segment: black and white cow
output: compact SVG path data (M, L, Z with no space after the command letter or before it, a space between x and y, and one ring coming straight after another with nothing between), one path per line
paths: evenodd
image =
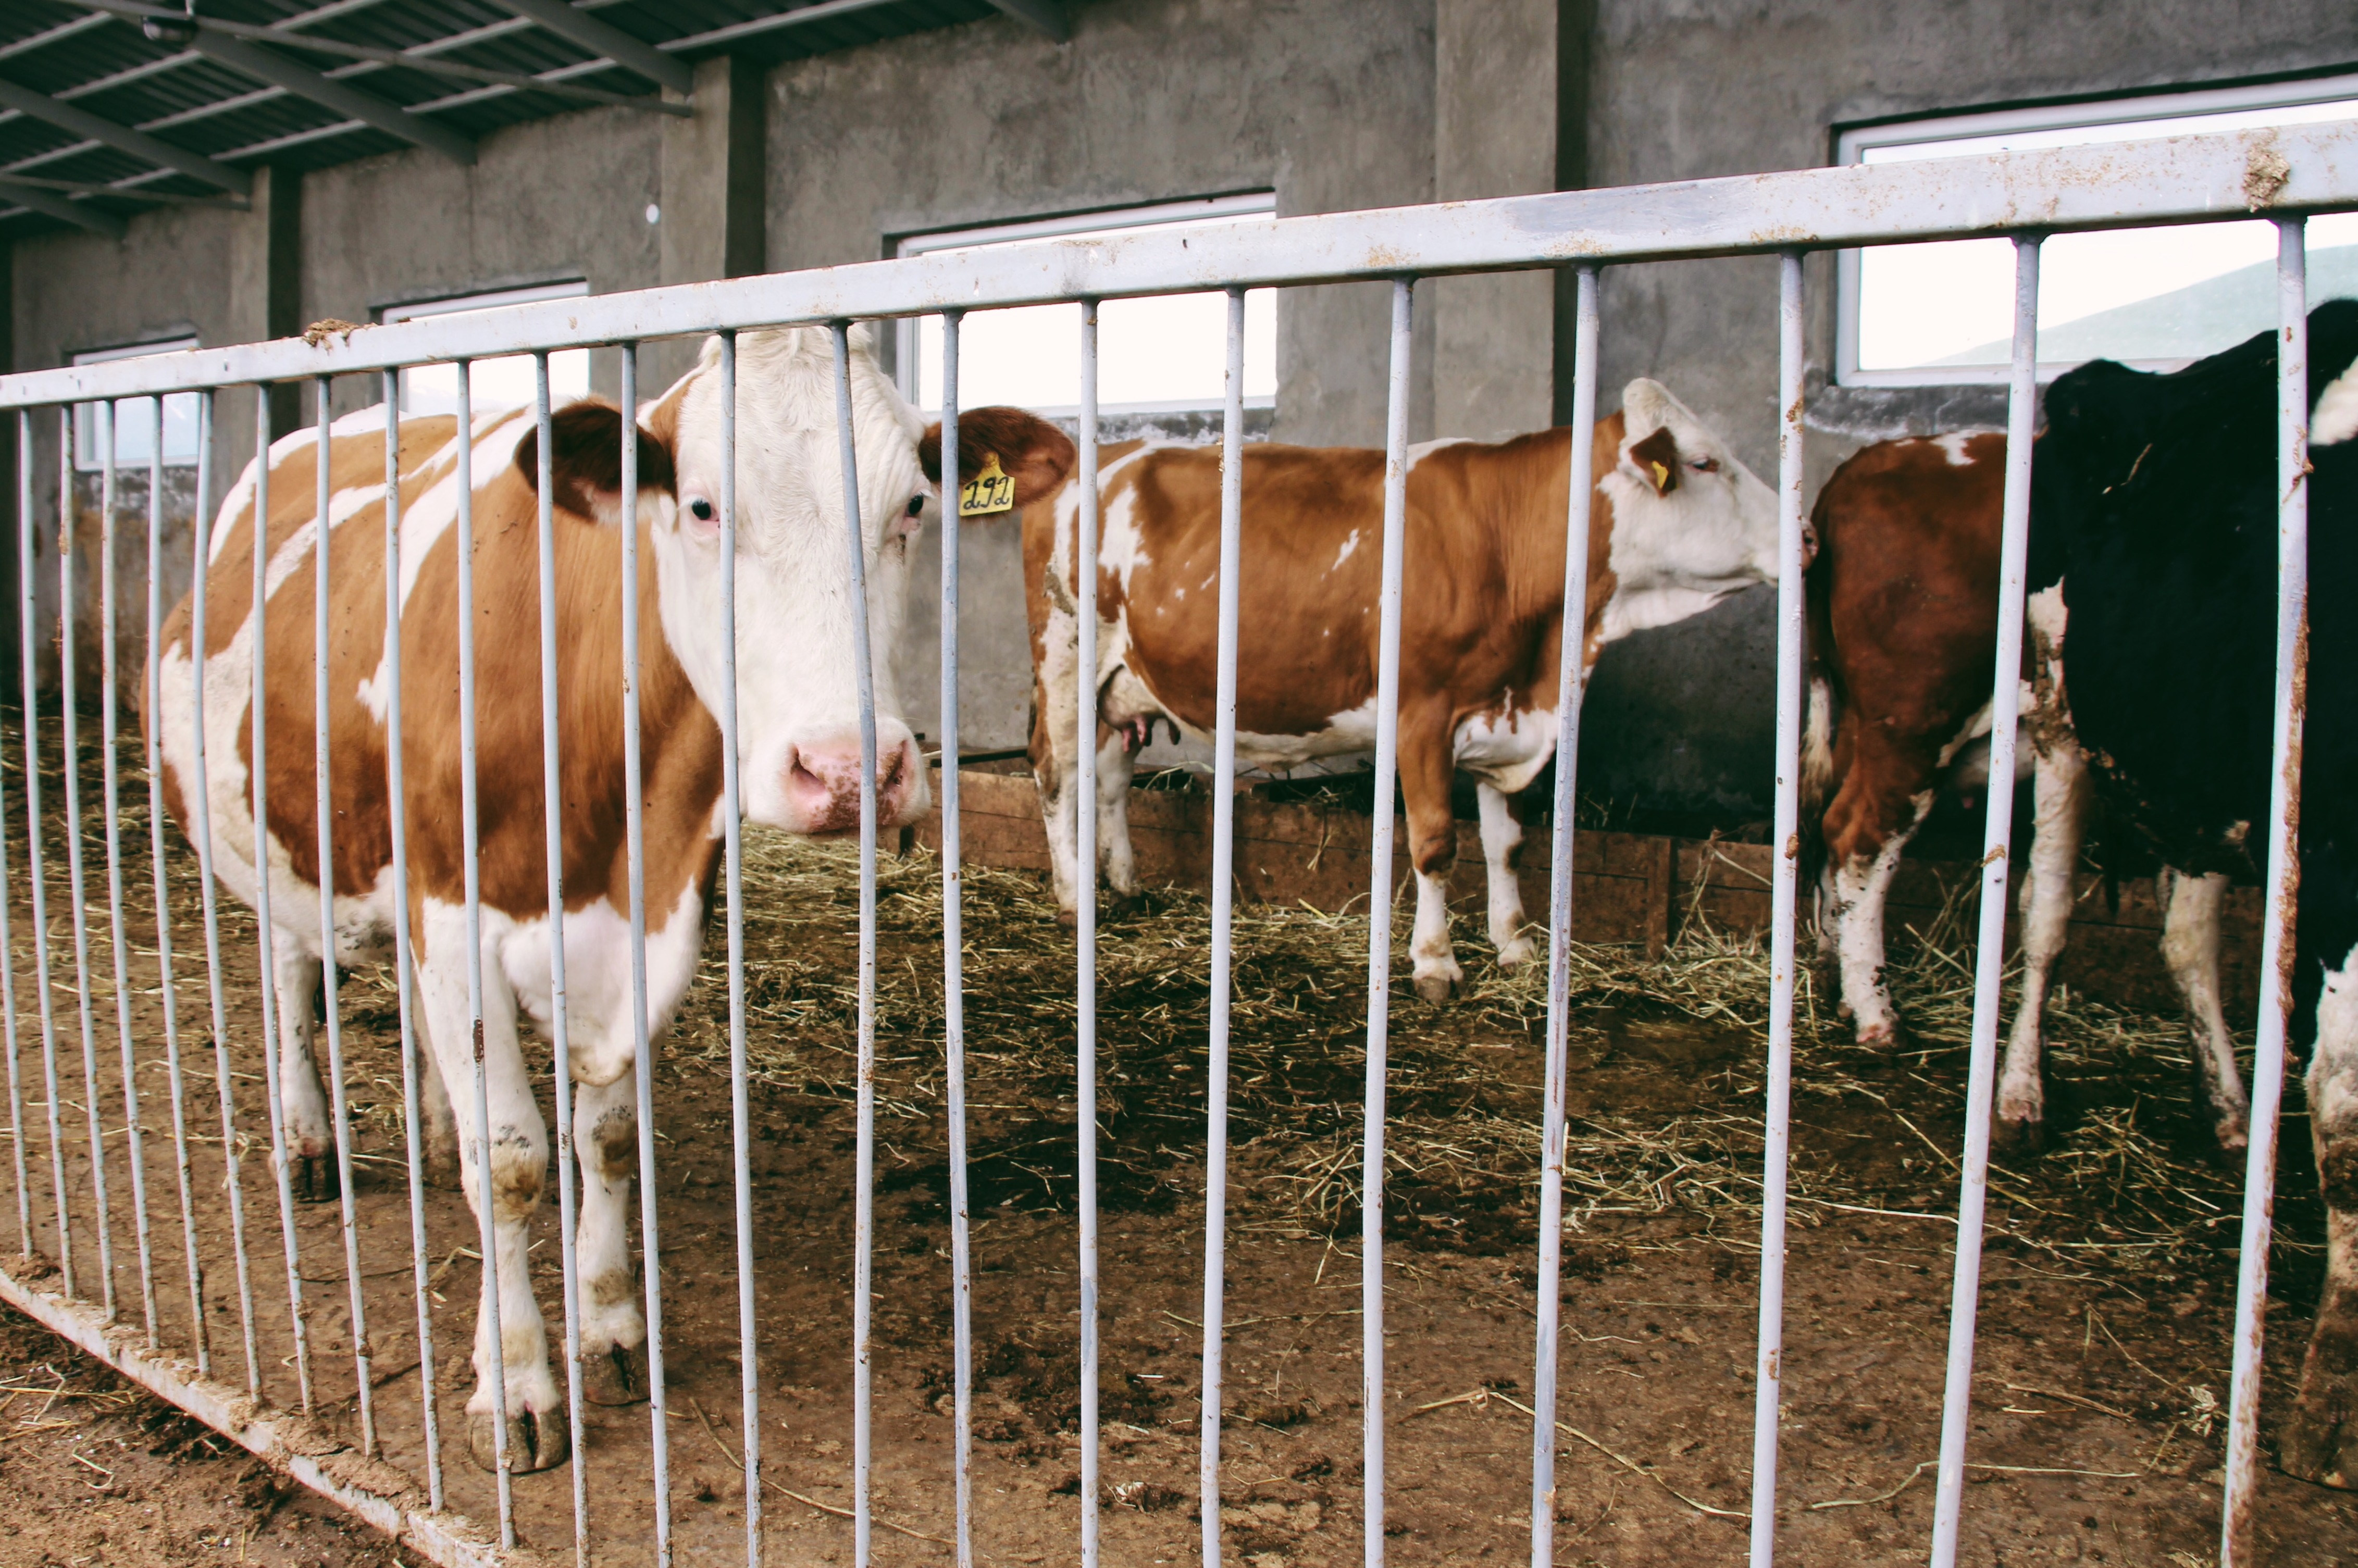
M2172 374L2156 375L2098 361L2059 378L2046 396L2048 428L2035 453L2030 590L2061 583L2064 615L2059 679L2097 793L2116 826L2136 833L2181 876L2255 875L2268 838L2277 582L2277 335L2270 332ZM2328 1272L2293 1415L2280 1437L2286 1472L2334 1487L2358 1487L2358 391L2342 379L2358 352L2358 300L2321 306L2310 318L2310 595L2293 1039L2313 1043L2307 1080L2314 1149L2329 1211Z

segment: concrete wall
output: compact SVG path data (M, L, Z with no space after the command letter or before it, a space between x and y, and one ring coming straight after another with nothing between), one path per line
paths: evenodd
M908 232L1232 190L1272 189L1285 214L1823 164L1838 123L2071 94L2192 84L2358 61L2358 14L2340 0L1074 0L1074 38L1059 46L1003 17L756 71L718 60L700 67L694 124L600 109L498 132L468 169L417 151L305 175L275 230L256 214L189 208L135 218L124 242L70 233L19 243L13 256L13 362L54 365L77 350L190 330L219 343L436 296L577 276L600 292L763 266L778 270L872 259ZM1623 805L1698 811L1734 824L1766 813L1772 689L1769 592L1756 589L1688 623L1632 638L1606 654L1584 730L1583 788ZM1761 258L1611 271L1604 283L1603 407L1637 374L1664 379L1766 476L1773 470L1774 263ZM1419 288L1414 434L1494 435L1546 422L1563 401L1568 337L1557 280L1529 276L1430 281ZM1361 285L1284 295L1273 439L1373 443L1381 432L1387 291ZM1030 687L1012 534L978 529L964 545L965 740L971 747L1021 743ZM1812 483L1864 438L1996 417L1992 394L1830 389L1832 265L1813 260ZM937 539L924 539L900 669L913 724L936 730ZM234 394L222 408L219 489L251 444L250 399ZM684 356L660 348L648 354L651 384ZM54 435L44 426L40 473L55 474ZM593 384L612 389L614 356L600 354ZM347 407L374 395L357 384L338 393ZM55 555L36 566L53 598Z

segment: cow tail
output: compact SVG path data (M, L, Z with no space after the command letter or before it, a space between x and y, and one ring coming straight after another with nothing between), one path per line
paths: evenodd
M1826 500L1822 492L1812 519L1821 548L1805 571L1805 675L1807 696L1798 780L1800 854L1798 870L1801 889L1815 890L1820 884L1826 857L1823 816L1835 789L1834 737L1840 716L1840 683L1832 659L1833 643L1829 599L1832 568Z

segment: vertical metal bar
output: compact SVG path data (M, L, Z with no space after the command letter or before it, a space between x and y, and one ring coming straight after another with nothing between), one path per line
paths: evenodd
M29 1257L35 1250L20 1064L14 946L8 909L13 894L6 856L5 793L5 768L0 768L0 1003L5 1003L10 1128L21 1253ZM30 466L30 410L20 410L17 416L19 491L16 499L20 531L28 527L32 506ZM21 708L23 756L29 770L36 756L36 712L29 699ZM38 823L28 810L27 829L38 836ZM29 689L31 661L27 657L25 671ZM26 615L25 633L30 637L30 614ZM43 944L43 933L34 932L37 946ZM29 589L28 573L21 581Z
M860 919L858 994L859 1065L854 1328L855 1561L862 1568L869 1561L872 1530L871 1497L872 1349L871 1325L873 1235L874 1090L874 1011L877 952L875 873L878 808L876 781L878 760L866 573L864 519L860 504L849 375L849 325L839 320L832 325L834 383L852 621L853 661L861 752L860 815ZM754 1513L753 1383L749 1325L745 1400L750 1529ZM735 852L730 851L731 987L741 988ZM725 504L724 560L733 549L733 491ZM733 442L733 359L723 360L730 368L729 438ZM741 1008L732 990L732 1030L741 1034ZM741 1114L739 1203L745 1205ZM730 645L730 702L734 703L734 641ZM733 486L733 470L724 468L724 486ZM734 833L733 792L727 806ZM750 1250L741 1257L741 1269L750 1261Z
M117 589L115 520L118 472L114 445L114 405L105 404L107 440L101 527L102 784L107 871L110 961L114 989L129 1173L146 1340L152 1348L157 1344L156 1303L131 1011L131 992L124 909L120 807ZM94 1098L92 1106L93 1132L96 1129L97 1108Z
M1531 1568L1552 1568L1556 1497L1554 1419L1557 1401L1570 967L1574 890L1574 862L1579 723L1585 692L1598 336L1597 269L1576 267L1574 384L1568 447L1568 492L1552 830L1549 974L1541 1182L1539 1222L1531 1522Z
M1205 1568L1219 1568L1221 1542L1219 1465L1222 1379L1234 837L1234 814L1242 492L1244 289L1228 290L1228 330L1222 442L1216 690L1216 730L1211 899L1211 980L1206 1107L1206 1195L1203 1311L1203 1386L1199 1446L1202 1554Z
M37 952L42 1003L45 1069L54 1196L58 1213L58 1241L62 1288L69 1299L77 1295L63 1140L61 1084L53 1022L53 1001L48 962L48 937L37 743L27 753L27 810L35 922L41 935ZM25 511L21 540L26 708L37 717L34 562L30 505ZM61 584L69 579L73 503L73 407L59 407L60 461L59 514ZM70 597L61 592L57 630L61 690L69 695L61 703L63 733L70 737L70 676L72 653ZM62 773L70 780L74 770L70 739L63 747ZM28 455L30 438L19 427ZM66 832L74 830L69 812Z
M535 353L542 741L543 744L545 850L549 928L550 1012L557 1127L557 1160L568 1408L572 1462L570 1466L577 1561L580 1568L590 1566L585 1440L581 1393L576 1178L564 921L563 799L558 716L558 607L553 497L553 447L547 353Z
M968 1199L962 957L962 843L959 813L958 601L961 536L958 425L959 311L943 313L943 401L939 452L942 501L940 737L946 1065L948 1127L953 1304L955 1557L957 1568L972 1568L971 1402L973 1368L971 1332L972 1290Z
M762 1516L756 1305L749 1148L750 1111L745 1033L742 860L736 645L736 336L722 333L721 584L726 677L722 692L724 871L726 884L733 1171L739 1295L746 1543L749 1568L761 1568ZM875 744L867 651L866 608L850 418L845 327L835 328L835 386L848 513L851 529L851 586L863 739L860 1029L860 1282L856 1308L855 1441L860 1530L866 1528L869 1426L868 1262L872 1238L872 1120L874 929Z
M164 399L152 399L156 438L151 451L146 562L146 610L142 709L149 720L143 725L157 932L160 1000L163 1016L177 1179L191 1314L191 1334L200 1372L211 1373L210 1336L205 1318L202 1275L193 1207L193 1179L187 1128L184 1078L178 1032L161 775L160 718L160 644L163 612L161 577ZM0 923L0 950L5 950L5 923ZM200 511L206 501L200 491L195 503ZM0 862L0 885L5 885L5 862Z
M315 457L314 716L319 923L325 1034L328 1050L328 1083L356 1380L356 1409L363 1456L376 1455L370 1358L356 1224L341 1028L334 905L335 864L332 824L335 814L330 763L333 709L330 690L331 508L332 473L330 378L314 380L317 442Z
M1414 279L1401 278L1393 286L1383 500L1383 549L1380 596L1368 975L1368 1015L1363 1137L1362 1233L1364 1558L1368 1568L1381 1568L1384 1553L1384 1368L1382 1271L1385 1091L1390 997L1398 708L1412 310Z
M206 736L209 575L211 558L211 469L214 394L206 392L199 407L199 470L193 540L189 638L191 652L190 707L195 781L188 795L194 816L205 935L210 1021L224 1162L223 1183L229 1200L247 1389L251 1398L261 1398L260 1368L242 1185L243 1135L237 1127L222 961ZM261 518L260 497L257 491L255 517Z
M1803 257L1790 252L1779 257L1779 526L1778 680L1773 842L1779 847L1772 871L1772 925L1768 1044L1762 1176L1763 1206L1753 1453L1750 1552L1751 1568L1768 1568L1775 1553L1777 1468L1780 1400L1799 852L1799 776L1804 646L1803 515L1804 458L1803 376L1805 363Z
M384 435L384 498L385 615L383 659L386 676L386 747L390 844L394 885L394 939L404 1098L404 1120L424 1438L430 1508L438 1512L444 1505L436 1386L434 1341L424 1199L419 1058L414 1012L415 996L406 858L401 643L402 591L399 371L382 372L382 395L385 416Z
M622 621L626 848L629 896L629 940L644 1280L654 1519L657 1568L671 1568L673 1558L668 1488L668 1444L655 1173L654 1129L645 952L644 819L640 719L639 450L636 438L638 344L621 344L621 403L628 426L622 444L621 500L622 567Z
M275 928L272 913L266 747L268 564L271 557L269 495L271 460L269 386L256 386L256 445L250 625L251 689L250 693L252 817L255 848L255 913L260 968L257 990L264 1039L264 1074L288 1289L289 1312L301 1409L308 1414L313 1401L308 1359L308 1326L302 1296L298 1241L280 1076L280 1031L276 1007Z
M482 1371L492 1387L495 1483L502 1546L514 1545L513 1480L508 1454L508 1412L493 1204L488 1167L492 1146L485 1065L476 710L477 681L474 640L473 581L471 365L462 359L456 362L457 585L460 698L461 817L465 895L466 969L471 1024L479 1246L481 1261L483 1325L478 1338L490 1344L490 1366ZM647 1266L653 1274L656 1263L651 1253Z
M109 1323L116 1317L111 1243L111 1228L98 1091L80 795L79 708L74 643L74 527L71 459L67 458L61 498L59 639L63 729L63 783L77 992L82 1054L89 1152L103 1310ZM99 404L103 466L101 541L106 541L113 502L113 406Z
M1076 902L1076 1164L1079 1218L1079 1286L1080 1526L1082 1568L1097 1568L1098 1550L1098 1226L1097 1171L1097 706L1098 623L1099 529L1098 301L1085 298L1081 304L1080 501L1076 525L1077 655L1076 671L1076 839L1074 871Z
M2005 966L2005 932L2014 790L2001 785L1988 789L1957 1247L1931 1560L1932 1568L1952 1568L1956 1559L1969 1416L1996 1066L1996 1043ZM2038 236L2015 237L2017 276L1988 777L1996 782L2014 779L2036 398L2036 345L2040 242Z
M2299 875L2298 835L2306 693L2309 492L2309 387L2305 219L2278 219L2278 568L2276 681L2272 738L2271 804L2261 981L2264 990L2256 1030L2224 1481L2220 1568L2235 1568L2255 1559L2250 1530L2257 1487L2257 1438L2279 1106L2283 1090Z

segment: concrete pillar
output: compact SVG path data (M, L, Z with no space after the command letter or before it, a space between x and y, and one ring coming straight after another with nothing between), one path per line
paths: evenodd
M1435 21L1434 200L1452 200L1539 193L1585 185L1586 65L1592 0L1437 0ZM1426 286L1434 329L1433 386L1434 434L1487 438L1545 427L1559 418L1556 382L1569 403L1572 294L1554 273L1532 273L1444 279Z
M254 342L298 335L304 330L300 242L302 174L291 168L266 167L254 170L250 211L235 218L230 243L230 271L222 342ZM215 400L215 497L228 489L254 453L254 400L248 388L225 389ZM300 385L274 386L269 398L274 439L306 418L307 397Z
M663 118L659 199L659 283L669 285L753 275L764 270L764 222L766 71L752 59L724 55L695 65L691 118ZM692 365L697 349L693 341L649 345L642 353L642 385L650 396Z

